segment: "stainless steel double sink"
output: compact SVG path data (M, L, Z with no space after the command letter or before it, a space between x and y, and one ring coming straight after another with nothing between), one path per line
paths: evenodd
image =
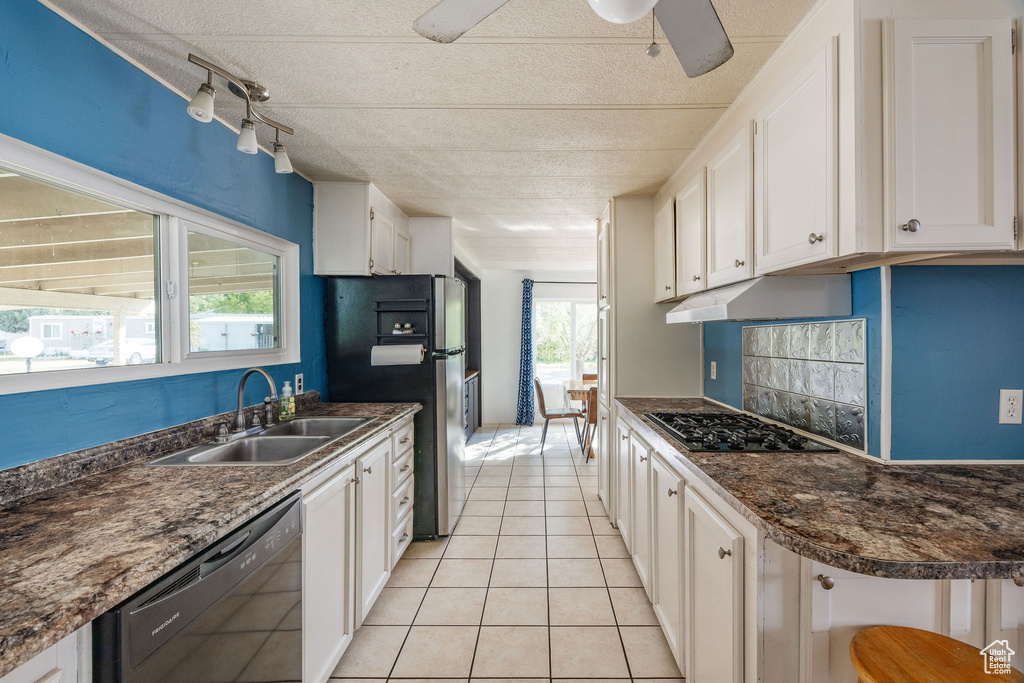
M308 417L271 426L256 434L223 443L209 443L193 447L164 456L146 464L153 466L252 465L286 465L295 463L326 444L338 439L375 419L375 417Z

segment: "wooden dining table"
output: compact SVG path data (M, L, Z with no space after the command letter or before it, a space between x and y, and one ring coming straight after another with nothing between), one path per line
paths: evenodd
M596 410L596 406L590 406L590 389L598 385L597 380L568 379L562 381L567 405L571 401L581 401L583 405L583 412L587 416L584 433L583 446L584 453L588 453L587 460L593 455L591 446L594 432L591 428L591 410Z

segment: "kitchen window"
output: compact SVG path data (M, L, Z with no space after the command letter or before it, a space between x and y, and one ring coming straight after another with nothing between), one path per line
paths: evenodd
M299 361L298 246L289 242L0 135L0 394Z

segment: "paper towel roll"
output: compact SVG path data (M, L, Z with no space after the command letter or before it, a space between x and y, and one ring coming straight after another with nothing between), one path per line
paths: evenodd
M409 365L421 364L425 350L422 344L414 345L381 345L373 346L371 350L371 366Z

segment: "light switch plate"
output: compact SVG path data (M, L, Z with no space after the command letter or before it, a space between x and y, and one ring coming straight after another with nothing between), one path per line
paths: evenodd
M304 393L303 373L299 373L295 375L294 385L295 389L294 390L295 395L298 395Z
M1000 389L999 420L999 424L1022 424L1022 401L1024 401L1024 390Z

